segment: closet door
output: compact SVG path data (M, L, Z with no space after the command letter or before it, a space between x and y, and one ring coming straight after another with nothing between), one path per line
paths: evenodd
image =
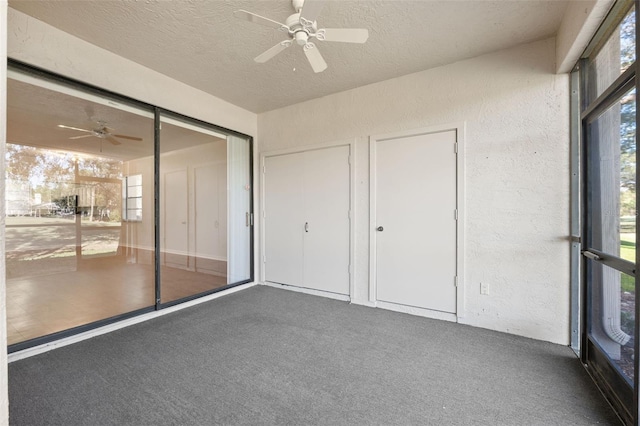
M264 180L265 184L265 281L348 295L349 293L350 231L349 209L350 205L349 146L340 146L265 158Z
M304 158L304 214L307 227L304 236L304 286L308 288L349 295L349 256L350 238L349 207L350 199L349 176L349 146L341 146L306 152Z
M265 196L264 200L265 222L265 280L272 282L300 286L303 282L304 201L304 189L302 176L304 169L304 154L288 154L265 158Z
M164 254L164 263L168 266L183 269L189 269L188 210L188 175L186 169L164 173L163 198L164 207L163 212L164 223L163 232L164 236L162 250Z

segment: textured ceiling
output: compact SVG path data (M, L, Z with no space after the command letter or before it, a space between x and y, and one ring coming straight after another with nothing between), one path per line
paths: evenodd
M328 64L328 70L318 74L313 73L300 47L295 45L265 64L254 63L253 58L287 37L279 31L234 18L233 10L244 9L283 23L293 11L289 0L246 0L106 1L102 0L58 1L9 0L10 6L84 40L246 109L258 113L460 60L555 35L568 2L559 0L534 0L416 1L398 0L328 1L318 19L318 26L328 28L368 28L370 36L367 44L317 42L318 47Z

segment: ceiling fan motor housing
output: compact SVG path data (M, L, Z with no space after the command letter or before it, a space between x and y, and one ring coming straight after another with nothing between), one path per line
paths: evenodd
M310 36L313 37L317 28L316 22L314 22L312 26L308 27L303 26L300 22L300 13L295 13L288 17L285 23L288 28L290 29L290 33L295 40L297 44L303 46L307 43Z

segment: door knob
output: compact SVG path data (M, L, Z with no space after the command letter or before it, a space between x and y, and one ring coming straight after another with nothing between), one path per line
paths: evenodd
M377 230L377 231L381 232L385 229L381 226L380 226L376 228Z

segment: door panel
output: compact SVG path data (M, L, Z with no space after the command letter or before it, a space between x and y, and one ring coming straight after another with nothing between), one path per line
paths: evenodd
M169 172L164 175L164 248L163 250L166 264L173 267L188 268L188 218L187 214L188 198L187 170L177 170L179 171Z
M304 169L303 156L299 154L290 154L265 158L265 233L265 280L272 282L293 285L301 285L303 281L303 270L304 206L302 174Z
M349 178L349 146L342 146L312 151L305 153L305 172L304 176L305 190L305 216L309 231L304 233L305 256L304 261L304 287L347 295L349 294L349 252L350 242L349 205L350 201Z
M228 173L225 182L227 193L228 212L226 217L228 225L228 243L227 254L228 262L227 283L234 283L249 280L253 277L253 270L252 239L253 229L251 217L252 213L252 183L251 164L252 150L250 141L246 138L235 136L227 136Z
M383 227L382 231L376 232L376 268L377 300L452 313L456 313L456 289L455 285L456 265L456 176L455 131L450 131L375 142L376 169L376 227Z
M195 209L195 267L197 271L209 272L219 275L226 275L226 184L222 181L226 174L226 167L223 163L198 167L194 169Z
M341 294L349 295L350 228L349 215L350 197L349 146L341 146L265 158L265 251L266 255L265 280L274 282Z
M219 224L218 175L215 167L210 165L195 168L195 180L194 184L195 194L195 235L196 257L201 257L211 259L215 257L220 257L220 253L218 252Z
M586 137L586 181L587 187L585 244L588 252L596 253L596 258L588 254L585 278L587 284L589 319L587 326L587 337L595 343L593 347L603 352L601 359L606 359L615 367L609 371L616 371L627 381L627 389L623 388L620 394L631 392L634 376L634 353L632 337L635 333L635 280L633 274L635 270L636 235L635 174L635 89L631 89L603 113L588 123Z

